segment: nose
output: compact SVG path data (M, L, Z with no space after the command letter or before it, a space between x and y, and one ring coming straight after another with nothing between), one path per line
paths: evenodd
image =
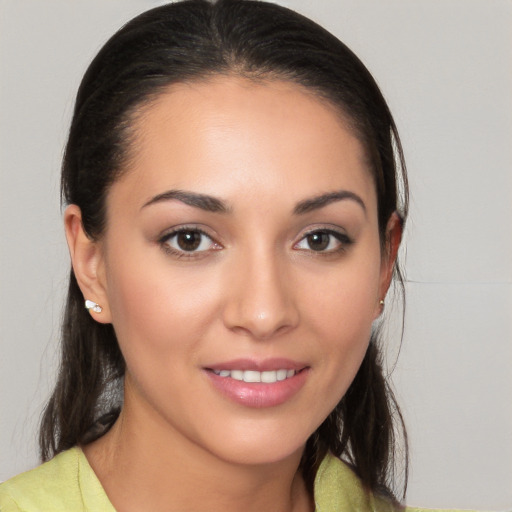
M226 327L240 334L247 335L259 340L265 340L292 330L299 324L299 312L297 307L294 283L289 278L291 273L286 271L286 265L272 254L262 257L253 256L240 257L241 261L233 264L229 271L229 278L227 283L228 299L225 305L223 314Z

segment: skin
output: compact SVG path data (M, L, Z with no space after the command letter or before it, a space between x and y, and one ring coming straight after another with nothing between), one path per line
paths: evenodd
M125 401L121 416L109 433L83 449L114 506L120 511L143 510L314 510L314 506L297 470L305 442L343 396L354 377L367 349L372 323L382 311L378 301L386 295L401 234L396 215L388 222L384 252L379 238L375 186L365 163L363 148L333 108L296 84L276 81L256 83L233 77L220 77L206 82L173 85L141 113L136 122L136 138L129 167L108 193L106 231L100 241L93 242L83 233L79 208L71 204L65 212L66 231L75 273L84 296L102 305L102 313L91 313L98 322L113 323L126 362ZM290 399L275 407L252 408L228 399L213 386L204 367L239 358L263 359L281 357L302 362L308 368L304 385ZM206 194L224 202L225 212L209 212L176 199L154 200L171 189ZM177 227L204 231L198 251L180 251L176 236L168 234ZM334 200L304 213L296 214L297 205L305 200L344 190L356 196ZM327 248L313 251L308 232L335 230L340 236L326 235Z

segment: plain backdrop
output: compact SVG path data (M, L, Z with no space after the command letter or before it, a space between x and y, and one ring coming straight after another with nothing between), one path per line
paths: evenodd
M280 2L305 14L327 27L354 50L374 74L395 115L406 152L412 196L410 221L406 235L407 304L405 336L393 377L408 428L411 446L411 468L408 503L423 506L508 510L512 509L512 2L508 0L284 0ZM87 64L109 36L135 14L162 3L149 0L0 0L0 481L37 464L36 430L40 412L54 380L58 351L59 323L69 264L63 235L59 199L59 166L76 90ZM398 352L396 339L388 346L392 363Z

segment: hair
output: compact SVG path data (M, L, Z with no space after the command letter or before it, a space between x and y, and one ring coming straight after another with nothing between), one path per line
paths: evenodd
M408 200L404 158L398 133L390 111L374 79L358 58L337 38L312 21L284 7L252 0L187 0L151 9L128 22L105 44L88 68L79 88L62 167L61 193L64 203L79 205L84 230L91 240L100 240L105 227L105 205L110 186L119 178L129 160L134 124L138 112L174 83L198 81L221 75L242 77L260 81L285 80L306 88L335 108L364 146L377 194L378 218L382 249L386 247L386 225L392 214L397 211L403 223L406 219ZM122 404L122 381L125 365L112 325L95 322L83 307L83 297L72 269L62 329L62 356L57 383L43 414L40 431L40 453L43 461L77 444L85 444L104 434L116 420ZM320 462L328 451L347 460L367 490L396 499L396 472L398 455L404 458L403 497L407 478L407 442L402 417L384 372L377 333L375 329L362 364L344 397L323 423L307 441L300 468L310 492ZM403 281L397 264L394 277L403 290Z

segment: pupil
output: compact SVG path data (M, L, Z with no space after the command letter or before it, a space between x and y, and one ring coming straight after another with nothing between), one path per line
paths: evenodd
M187 232L182 232L177 235L177 241L178 245L182 250L187 251L192 251L198 248L200 244L201 238L201 234L196 232L189 231Z
M325 233L314 233L307 236L308 245L312 250L319 251L324 250L328 247L329 243L329 235Z

